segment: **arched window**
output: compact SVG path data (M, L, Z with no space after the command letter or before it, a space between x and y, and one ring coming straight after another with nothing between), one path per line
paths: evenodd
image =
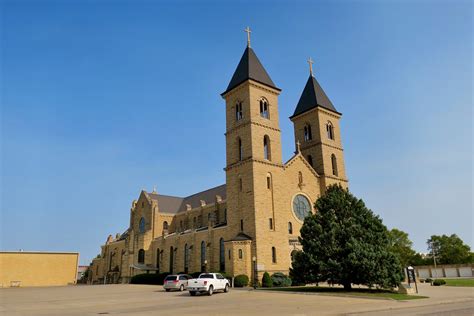
M193 221L193 228L197 228L196 216L195 218L194 216Z
M275 263L277 262L276 252L276 248L274 247L272 247L272 262Z
M142 263L142 265L145 261L145 253L144 249L140 249L138 252L138 263Z
M334 140L334 130L333 126L331 122L328 122L326 126L327 132L327 137L332 140Z
M244 160L243 159L243 150L242 141L240 137L237 140L238 159L240 161Z
M308 155L307 158L309 164L313 167L313 160L312 155Z
M220 249L219 256L219 271L224 272L225 270L225 251L224 240L225 239L221 238L219 244L220 242L220 246L219 251Z
M180 231L183 231L183 222L184 221L180 220Z
M225 207L224 212L224 223L227 223L227 210Z
M299 171L298 174L298 184L301 185L303 184L303 176L301 171Z
M288 232L289 234L293 234L293 230L292 223L290 222L288 222Z
M267 189L271 189L271 176L269 175L267 175Z
M206 245L205 241L202 241L201 244L201 272L206 272Z
M338 176L337 163L336 157L333 153L331 156L332 170L332 172L334 176Z
M169 268L170 273L172 274L174 270L173 271L174 263L174 249L171 245L170 249L170 253Z
M165 221L163 223L163 230L168 230L168 223L169 222Z
M304 127L304 141L307 141L305 142L312 140L312 134L311 125L307 124Z
M157 248L156 255L156 267L159 271L160 265L160 250L161 249Z
M141 217L140 221L139 222L139 231L140 233L144 233L145 231L145 221L144 217Z
M291 260L293 263L296 253L299 251L297 250L293 250L290 255L291 256Z
M238 102L237 102L235 107L236 121L238 121L242 119L243 117L242 106L242 102L240 101Z
M243 182L241 177L239 175L239 191L242 192L243 190Z
M187 273L188 273L189 267L189 249L188 244L185 244L184 251L184 272Z
M264 159L269 160L271 160L270 140L270 139L268 135L265 135L264 138L263 142L264 152Z
M269 113L268 104L267 100L263 99L261 99L260 102L260 113L261 117L268 119L269 117Z
M239 249L238 251L238 255L239 259L242 259L243 257L243 253L242 249Z

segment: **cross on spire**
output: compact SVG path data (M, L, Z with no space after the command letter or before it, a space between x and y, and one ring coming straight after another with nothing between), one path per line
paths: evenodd
M251 48L250 47L250 35L251 31L249 27L247 25L247 28L243 30L247 33L247 47Z
M313 64L314 62L311 57L309 57L308 62L310 70L310 75L313 76Z

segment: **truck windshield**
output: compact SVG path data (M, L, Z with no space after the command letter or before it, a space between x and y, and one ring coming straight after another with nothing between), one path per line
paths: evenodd
M210 278L208 279L213 279L213 275L211 274L201 274L199 277L199 279Z

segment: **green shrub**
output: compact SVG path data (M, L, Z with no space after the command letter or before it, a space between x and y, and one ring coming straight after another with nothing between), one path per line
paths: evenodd
M431 283L434 281L430 278L428 278L423 281L426 283Z
M234 279L234 287L244 287L248 285L249 283L249 277L246 275L237 275Z
M166 276L170 274L169 272L164 272L166 273L152 274L146 273L133 276L130 281L131 284L142 284L159 285L163 285L163 282Z
M446 283L446 281L442 279L437 279L433 281L432 285L437 286L445 285Z
M222 276L230 281L232 278L232 276L231 275L226 273L227 272L219 272Z
M193 278L198 278L199 276L202 272L194 272L190 274Z
M273 287L273 283L272 279L268 273L269 272L265 272L262 279L262 286L265 287Z
M289 277L282 273L281 272L277 272L272 275L271 278L273 285L273 286L278 287L287 287L291 286L292 282L292 281Z

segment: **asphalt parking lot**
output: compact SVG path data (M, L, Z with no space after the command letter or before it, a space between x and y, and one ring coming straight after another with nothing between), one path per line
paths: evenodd
M0 315L7 315L345 315L349 314L362 315L474 315L474 288L439 287L421 286L420 293L431 298L409 301L398 301L360 298L327 296L315 294L299 294L276 292L256 291L248 289L234 289L227 293L216 293L212 296L203 295L192 297L186 292L166 292L159 286L135 285L100 285L90 286L78 286L39 288L20 288L0 289Z

